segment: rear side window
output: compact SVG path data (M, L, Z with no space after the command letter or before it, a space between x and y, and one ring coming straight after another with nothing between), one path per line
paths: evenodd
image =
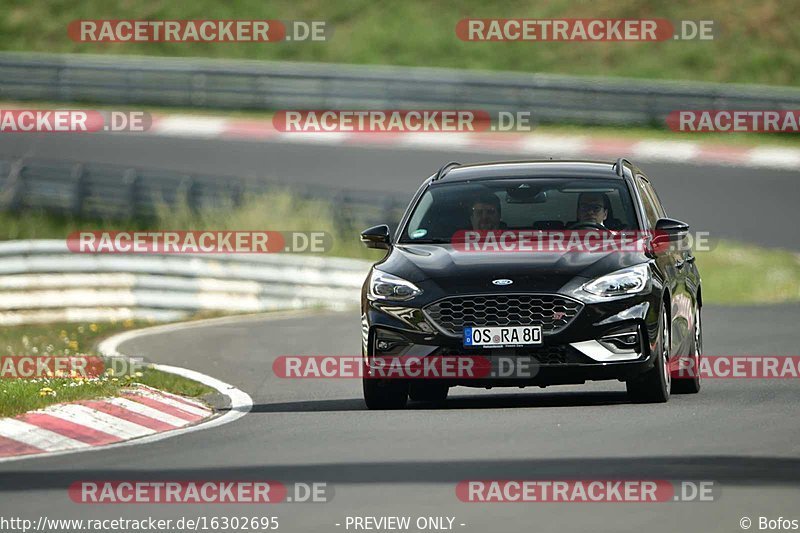
M654 193L648 182L639 176L636 181L636 182L639 193L642 199L642 203L644 208L645 214L651 228L655 226L657 220L663 217L663 210L655 197Z

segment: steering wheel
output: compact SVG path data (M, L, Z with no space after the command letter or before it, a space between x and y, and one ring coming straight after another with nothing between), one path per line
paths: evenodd
M611 231L610 229L599 223L593 222L583 221L585 222L578 222L574 224L570 225L569 229L596 229L600 230Z

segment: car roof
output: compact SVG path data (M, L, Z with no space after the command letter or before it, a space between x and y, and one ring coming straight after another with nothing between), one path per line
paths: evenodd
M480 163L454 166L438 181L447 182L511 178L556 178L560 177L583 178L623 179L615 171L614 162L581 160L530 160L526 161L507 161ZM626 168L627 175L630 175L630 170Z

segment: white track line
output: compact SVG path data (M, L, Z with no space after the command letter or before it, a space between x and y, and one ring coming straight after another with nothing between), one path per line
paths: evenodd
M173 407L177 409L193 415L205 417L212 413L209 409L203 409L191 406L184 403L150 391L144 390L134 390L129 391L129 395L137 395L154 400Z
M129 399L124 397L118 397L105 400L105 403L115 405L132 412L170 425L174 427L183 427L191 422L188 421L163 412L141 403Z
M207 416L211 414L211 410L191 406L177 400L146 390L139 390L133 389L127 394L142 396L170 406L190 414L198 416Z
M152 388L145 385L139 384L136 390L145 390L164 396L168 397L197 408L203 409L207 412L211 410L203 403L191 398L179 396L168 392Z
M124 439L136 438L155 433L155 430L86 406L77 404L62 404L59 408L48 412L48 415L94 429Z
M46 451L59 451L67 449L78 449L92 446L60 434L40 427L35 425L11 418L0 420L0 435L18 442Z
M175 374L204 384L229 397L231 404L230 409L222 415L194 425L117 443L42 454L23 455L14 457L0 458L0 463L37 459L104 449L118 448L150 443L181 435L225 425L244 416L252 409L253 403L252 398L245 392L220 380L193 370L167 365L155 364L153 367L164 372ZM227 317L164 325L129 331L111 337L102 342L98 348L100 352L107 356L125 356L118 351L118 347L122 342L135 338L160 333L219 324L256 320L288 318L308 314L307 310L288 313L264 313L233 317Z

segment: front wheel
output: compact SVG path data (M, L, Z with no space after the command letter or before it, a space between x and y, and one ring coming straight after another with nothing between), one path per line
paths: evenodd
M669 400L671 385L671 370L669 365L670 343L670 335L669 322L666 309L662 307L659 328L660 334L655 348L656 356L653 367L641 375L631 379L626 382L628 396L634 403L663 403Z
M690 365L692 366L692 377L684 379L673 379L672 386L671 392L678 394L691 394L698 393L701 387L700 378L700 360L702 356L702 337L701 310L699 305L695 308L694 325L694 331L692 343L692 353Z
M408 398L408 382L397 380L386 380L363 377L362 384L364 399L367 406L370 410L379 410L402 409L406 406Z

